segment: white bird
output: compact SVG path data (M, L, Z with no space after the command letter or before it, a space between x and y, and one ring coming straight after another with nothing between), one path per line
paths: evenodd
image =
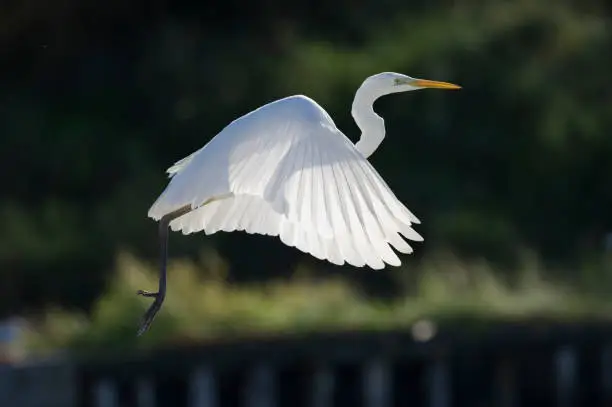
M139 291L140 296L155 297L155 301L147 311L140 326L139 335L146 331L160 308L165 296L168 228L188 234L200 231L210 234L220 231L239 231L280 237L283 243L337 265L347 263L357 267L368 266L373 269L383 269L386 264L398 266L402 263L391 247L402 253L411 253L412 249L405 239L419 241L424 240L411 226L420 222L398 199L367 159L383 141L385 134L384 120L372 110L374 101L383 95L426 88L461 89L456 84L418 79L397 73L385 72L368 77L357 91L352 106L352 115L363 134L355 145L338 129L326 111L312 99L302 95L290 96L267 104L233 121L199 150L177 162L167 170L171 182L148 211L148 216L159 221L159 235L161 242L161 271L158 293Z

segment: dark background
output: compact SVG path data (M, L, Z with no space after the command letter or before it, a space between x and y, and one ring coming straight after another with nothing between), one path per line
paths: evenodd
M145 213L166 184L165 168L199 148L233 119L275 98L305 93L319 102L353 141L359 133L350 115L351 97L366 76L383 71L395 71L418 77L455 82L464 87L460 92L421 91L381 98L374 107L386 119L387 139L370 160L404 203L424 222L416 229L426 237L413 257L403 257L403 264L414 264L438 250L449 250L463 258L485 258L503 271L514 266L522 251L530 250L550 266L547 278L609 288L602 252L611 223L612 125L612 22L609 5L602 0L560 1L301 1L245 1L5 0L0 3L0 153L2 189L0 197L0 314L7 315L52 305L87 309L104 288L120 249L154 261L157 255L156 225ZM288 275L300 261L313 264L324 273L340 273L360 283L373 295L394 295L396 289L386 273L361 273L319 262L271 238L221 233L208 237L171 235L171 256L197 256L203 246L215 247L230 263L230 281L251 281Z

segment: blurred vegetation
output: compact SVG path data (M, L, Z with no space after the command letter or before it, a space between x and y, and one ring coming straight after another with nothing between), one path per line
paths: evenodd
M134 294L141 287L153 287L157 282L156 268L124 253L118 257L116 273L107 293L97 300L90 318L81 313L54 309L32 322L25 332L25 352L34 355L62 349L73 351L119 351L165 344L188 343L195 340L231 340L251 335L287 334L343 330L400 328L412 330L416 336L434 334L437 326L458 318L474 323L496 320L529 321L535 318L562 321L592 319L607 320L612 310L612 300L607 296L584 296L577 287L552 284L544 279L542 265L531 256L525 256L513 282L505 281L496 276L494 268L485 261L466 263L451 255L441 253L421 263L416 271L420 278L414 292L389 300L366 298L358 287L343 278L319 278L307 267L298 268L289 280L254 283L247 286L228 284L225 275L226 265L221 261L199 264L183 260L170 265L170 284L166 302L150 331L142 337L136 337L135 331L149 301ZM404 276L410 270L398 270L391 275L399 285L405 284Z
M484 257L494 273L486 278L472 271L484 285L497 279L520 279L522 253L528 249L542 259L541 277L560 285L585 284L603 291L610 277L601 242L612 227L612 189L607 177L612 173L612 93L609 74L612 70L612 12L604 0L566 1L451 1L261 2L71 1L31 1L4 4L0 17L0 159L4 165L0 211L0 314L44 309L47 305L93 312L95 324L90 333L72 316L56 336L77 343L98 343L103 334L129 337L144 305L134 294L137 285L153 285L144 267L125 259L111 286L113 260L121 249L154 261L157 254L156 225L146 217L147 209L166 184L164 168L203 145L231 120L273 99L296 93L308 94L324 106L353 141L359 133L349 114L353 93L367 75L382 71L399 71L413 76L457 82L465 88L455 93L424 91L386 97L375 104L386 122L388 137L371 160L399 197L423 222L417 230L426 237L414 256L404 258L405 290L394 272L372 273L321 263L270 238L235 233L171 238L170 255L194 259L213 247L229 262L224 280L192 286L195 270L187 265L173 269L167 306L151 335L162 336L173 327L186 335L210 334L257 326L272 328L292 324L307 328L319 323L381 323L412 319L422 312L417 298L437 283L423 283L416 263L444 249L457 255L457 263L444 262L451 275ZM288 282L266 283L292 274L297 266L350 279L352 288L338 283L327 288ZM357 293L400 297L395 308L362 302ZM263 285L253 291L233 286L236 281ZM503 302L508 295L496 288L484 291ZM520 297L505 310L531 306ZM545 299L563 307L559 293ZM317 307L334 307L334 313L314 312ZM296 305L273 306L292 298ZM108 286L110 291L96 301Z

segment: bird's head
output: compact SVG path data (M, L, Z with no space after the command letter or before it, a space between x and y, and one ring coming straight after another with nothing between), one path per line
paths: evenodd
M392 72L384 72L368 77L364 83L364 85L371 86L377 89L383 93L393 93L409 91L428 88L453 90L457 89L461 89L461 87L455 84L450 83L416 78L401 74Z

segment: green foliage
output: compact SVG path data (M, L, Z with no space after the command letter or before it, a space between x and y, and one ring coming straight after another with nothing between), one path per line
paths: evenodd
M603 236L612 228L612 193L608 178L612 171L612 95L608 86L612 62L612 20L607 2L592 0L581 2L492 1L418 2L389 0L348 5L343 2L314 7L300 0L284 13L268 13L279 4L254 2L238 7L232 1L212 2L213 18L197 2L168 5L165 16L148 21L136 5L90 5L105 16L98 25L83 25L67 11L52 17L62 32L44 36L48 44L40 44L40 33L34 25L41 9L26 2L3 14L5 50L23 50L5 58L13 75L0 76L0 157L5 167L0 212L3 223L0 234L0 315L50 303L86 308L103 289L114 254L122 247L146 257L155 255L155 226L145 217L148 207L166 183L164 168L200 147L231 120L275 98L297 93L308 94L323 105L346 134L355 141L358 131L349 114L354 90L368 74L392 70L420 77L453 81L464 86L460 93L425 91L382 98L375 107L384 117L389 136L371 160L399 197L424 223L418 227L426 239L417 256L448 248L462 257L484 257L493 263L511 265L525 247L536 251L547 264L577 264L599 256ZM286 273L249 239L221 234L173 240L171 255L194 255L202 245L219 246L231 262L248 257L253 265L231 269L232 278L251 281L260 278L262 270L274 275ZM587 276L590 281L609 279L607 269L599 266ZM68 0L66 10L76 10L79 4ZM33 56L28 28L38 53ZM553 277L587 279L577 274ZM277 256L295 256L289 249Z
M122 351L184 341L219 338L230 339L242 336L356 329L416 328L419 321L435 326L457 317L486 320L493 318L521 320L537 317L567 320L577 318L605 318L612 309L609 297L589 298L574 287L546 282L541 276L547 273L537 261L525 259L514 281L505 281L486 261L462 262L453 256L441 254L424 261L417 270L401 270L393 273L399 285L404 285L406 294L394 300L382 301L364 297L358 288L344 280L331 278L319 279L313 278L308 268L297 269L291 280L242 285L231 284L225 281L223 263L209 264L203 277L202 268L188 261L174 261L170 266L170 283L166 302L149 332L138 339L135 334L139 320L150 301L135 294L138 289L156 286L155 270L130 255L124 254L119 257L114 280L106 293L98 299L90 317L74 312L51 310L37 323L33 323L24 340L29 354L63 349L80 352Z

